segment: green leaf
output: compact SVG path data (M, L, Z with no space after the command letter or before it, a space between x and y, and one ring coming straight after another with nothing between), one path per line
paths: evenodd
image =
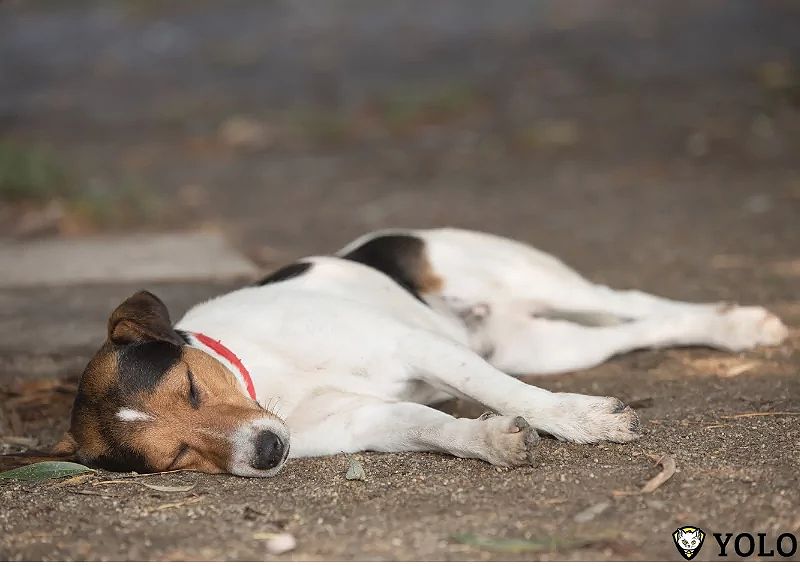
M0 474L0 479L14 479L22 481L32 481L68 477L86 473L94 473L95 470L80 464L72 462L52 461L40 462L9 470Z

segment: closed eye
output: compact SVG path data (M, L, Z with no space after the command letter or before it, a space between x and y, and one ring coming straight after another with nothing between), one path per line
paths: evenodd
M191 370L187 370L187 377L189 384L188 399L193 408L199 408L201 399L200 398L200 394L197 387Z

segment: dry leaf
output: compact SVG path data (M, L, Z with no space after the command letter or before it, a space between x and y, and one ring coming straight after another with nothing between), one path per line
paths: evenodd
M578 523L585 523L592 520L607 510L612 504L608 501L604 501L591 506L575 515L574 520Z
M366 476L365 472L359 461L352 457L353 456L348 455L349 466L345 477L347 480L356 481L366 481Z

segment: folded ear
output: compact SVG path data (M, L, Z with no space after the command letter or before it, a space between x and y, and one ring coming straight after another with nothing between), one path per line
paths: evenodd
M108 339L117 344L127 344L136 342L157 341L164 341L179 345L184 342L172 326L167 308L161 300L151 293L143 290L130 297L114 310L109 320L108 327Z
M78 446L71 434L68 431L57 444L49 451L43 451L33 450L20 453L0 455L0 472L35 463L47 461L65 461L78 462L77 450Z

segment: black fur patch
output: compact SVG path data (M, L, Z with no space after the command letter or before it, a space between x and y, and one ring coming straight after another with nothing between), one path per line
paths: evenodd
M343 256L343 258L364 264L384 273L405 289L421 302L425 303L420 294L421 290L420 277L425 261L425 244L423 240L415 236L401 235L383 235L370 240Z
M116 446L112 449L86 463L92 466L115 472L127 472L134 471L140 473L149 473L155 471L146 461L141 455L126 447Z
M175 329L175 332L182 340L187 345L191 343L190 339L189 334L188 332L183 330Z
M159 384L165 373L181 359L181 347L172 343L161 341L152 341L133 344L122 349L118 359L119 382L121 388L127 392L134 392L144 390L152 390Z
M285 266L273 272L254 284L254 286L261 286L288 280L303 274L309 270L313 265L309 262L297 262L286 266Z

